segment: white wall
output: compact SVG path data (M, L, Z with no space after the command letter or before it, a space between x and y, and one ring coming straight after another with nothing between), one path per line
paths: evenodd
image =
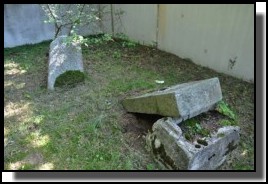
M25 44L29 44L38 43L42 41L52 39L54 35L54 25L44 24L44 14L39 5L34 4L30 5L22 4L5 4L4 7L4 47L12 47L21 45Z
M119 19L115 16L114 20L118 22L116 28L115 27L115 32L119 33L121 32L125 34L131 38L143 44L151 44L156 41L157 19L157 5L155 4L120 4L122 5L115 4L117 5L113 5L115 10L115 11L121 8L124 12L124 13ZM120 21L121 18L121 23Z
M228 74L250 81L254 79L254 5L160 5L159 10L159 22L158 45L159 49L173 53L183 58L190 58L196 63L216 70ZM235 64L231 70L228 60L237 58Z
M43 22L46 20L45 14L41 7L37 4L5 4L4 7L4 48L12 47L27 44L32 44L41 42L47 40L53 39L55 32L55 28L53 24L47 24ZM92 34L96 34L102 32L100 28L100 24L96 23L91 23L88 25L79 28L78 34L84 35L84 36ZM110 31L110 14L104 16L103 24L103 30L107 30ZM63 29L62 34L68 34L69 29ZM97 9L99 5L95 4L93 6ZM110 5L106 5L106 8L110 9ZM105 5L100 5L102 7Z

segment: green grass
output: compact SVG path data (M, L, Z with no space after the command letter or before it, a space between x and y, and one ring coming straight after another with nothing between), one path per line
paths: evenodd
M227 103L223 102L225 101L220 101L217 105L216 110L220 113L228 117L233 120L237 119L236 118L235 113L228 107Z
M254 169L254 89L253 85L186 61L174 55L149 47L141 46L136 43L126 44L126 41L114 41L108 40L82 48L84 63L85 77L83 83L79 83L73 87L66 86L56 87L54 92L46 90L47 76L47 64L48 58L46 54L49 49L49 41L33 45L27 45L4 50L4 141L5 145L4 154L4 166L5 170L16 169L28 170L32 169L87 170L143 170L162 169L145 149L145 141L141 131L135 129L124 132L123 127L140 126L137 121L125 118L126 114L121 104L122 99L129 96L141 94L145 92L185 82L215 77L219 77L221 84L224 100L237 115L237 123L241 128L241 138L239 147L231 153L230 159L234 162L225 164L221 169L246 169ZM40 157L28 159L33 153L37 153ZM165 84L157 84L154 80L163 80ZM194 125L198 132L198 125Z

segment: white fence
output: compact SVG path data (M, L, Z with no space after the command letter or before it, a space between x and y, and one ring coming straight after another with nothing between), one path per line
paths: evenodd
M114 31L124 33L134 40L138 41L143 44L156 44L159 49L175 54L183 58L187 58L200 65L252 82L254 78L254 5L233 4L191 5L193 4L163 5L152 4L146 5L120 5L114 4L113 7L114 12L120 8L125 12L119 19L114 15L115 26ZM54 26L43 24L43 13L37 5L5 5L4 12L4 31L5 35L4 40L4 47L11 47L28 43L34 43L53 38L54 30ZM110 21L104 24L109 27L108 32L112 30ZM87 34L91 34L93 31L86 30Z

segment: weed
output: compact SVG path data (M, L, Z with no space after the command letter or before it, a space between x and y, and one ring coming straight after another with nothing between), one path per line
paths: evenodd
M152 164L147 164L146 169L149 170L154 170L154 165Z
M191 141L193 141L193 138L197 135L199 135L203 137L207 137L210 136L210 131L207 129L203 128L200 124L195 118L190 118L192 119L189 119L182 123L184 124L186 128L185 135L184 135L186 140Z
M121 57L121 53L118 51L114 51L113 55L111 56L116 59L122 58Z
M129 38L127 35L120 33L115 35L117 36L116 37L120 39L121 41L122 39L121 43L123 47L127 47L131 48L136 47L138 43L130 39Z
M221 101L217 104L216 109L217 111L222 114L234 120L236 119L235 113L228 107L227 103L223 102L225 101Z
M220 121L219 120L219 124L223 126L237 126L238 125L236 121L231 120L227 120L225 119Z

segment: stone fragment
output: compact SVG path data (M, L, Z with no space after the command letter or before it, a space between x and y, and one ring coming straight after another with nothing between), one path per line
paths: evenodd
M217 133L212 134L211 137L207 137L203 140L207 144L199 144L196 142L192 143L185 139L182 131L173 118L169 117L160 119L153 125L153 132L148 134L146 141L149 149L153 154L156 160L162 164L169 169L182 170L213 170L220 166L226 159L227 154L228 154L234 149L235 149L239 142L240 136L239 137L240 128L236 126L228 126L218 129Z
M218 77L209 79L185 83L169 87L168 88L139 96L130 98L123 100L123 105L125 109L129 112L141 113L152 114L158 114L163 116L174 117L179 118L178 123L182 121L190 118L200 114L200 113L205 112L213 108L217 102L222 99L222 94L220 85Z

